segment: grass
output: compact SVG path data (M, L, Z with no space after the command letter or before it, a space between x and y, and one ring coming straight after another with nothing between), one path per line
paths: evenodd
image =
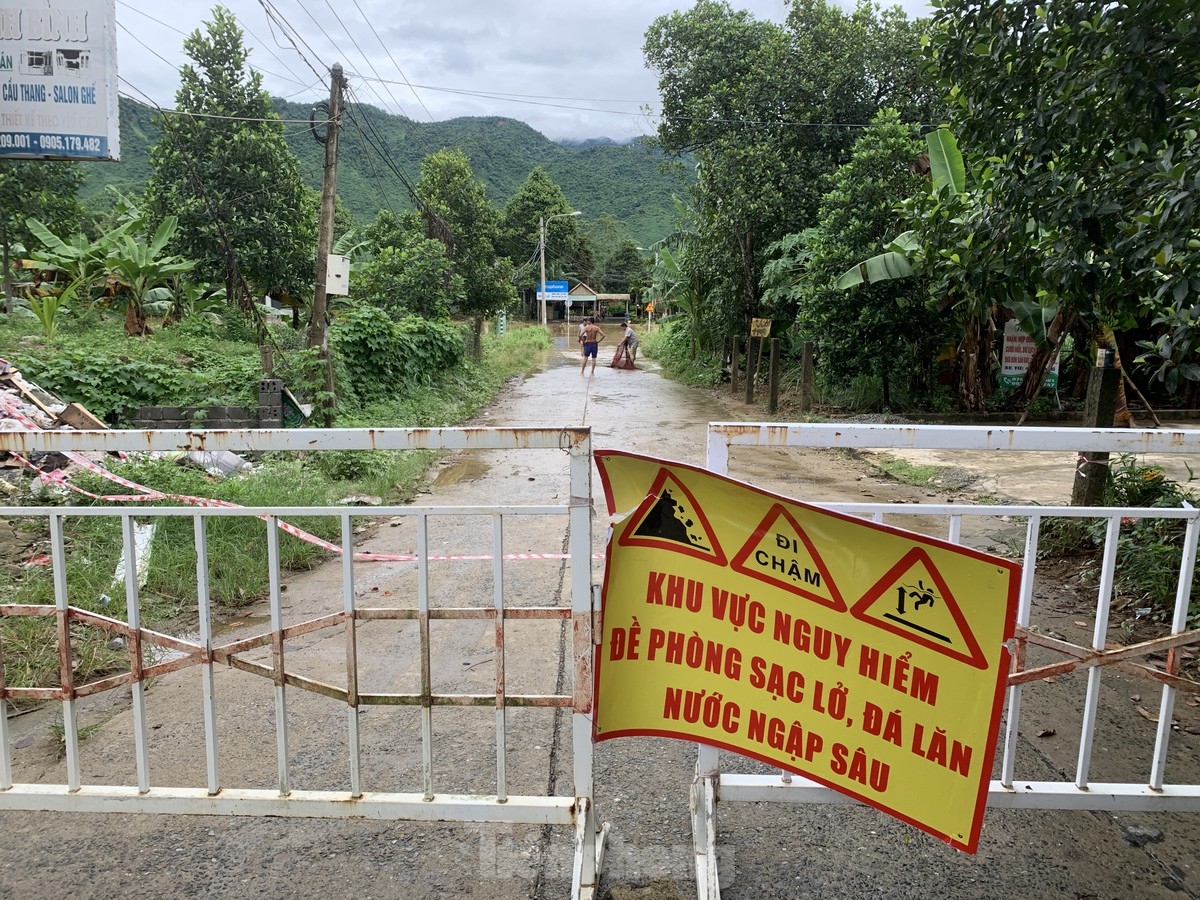
M337 518L287 515L287 508L334 505L349 495L375 495L385 503L406 502L416 495L438 454L428 451L321 451L265 454L252 473L217 481L198 469L184 468L169 459L133 458L125 462L109 460L109 468L129 480L169 494L226 500L243 506L274 508L290 523L336 543L341 535ZM481 410L511 379L543 366L553 343L542 328L517 328L503 336L485 335L483 360L440 375L387 401L341 410L335 424L339 427L446 427L464 423ZM123 549L119 517L68 516L64 519L68 598L71 605L118 619L126 618L124 586L112 582ZM268 586L265 522L251 517L210 517L207 522L210 590L213 603L234 611L264 597ZM194 614L197 594L196 559L192 517L160 517L156 527L145 587L138 593L142 620L147 626ZM12 686L54 685L59 681L54 619L0 618L0 637L6 681ZM129 667L127 649L109 646L113 635L95 627L77 627L72 640L77 682ZM53 604L54 590L50 567L0 570L0 596L13 603ZM281 567L293 571L313 568L330 556L326 551L284 532L280 537ZM48 550L48 525L42 520L28 519L20 526L39 550ZM96 475L75 476L73 483L95 494L114 493L114 484ZM97 504L73 493L69 503Z
M966 489L977 480L975 476L965 470L950 466L942 466L923 464L914 464L902 458L894 457L888 454L875 454L865 458L882 475L902 483L921 488L940 491L958 491Z

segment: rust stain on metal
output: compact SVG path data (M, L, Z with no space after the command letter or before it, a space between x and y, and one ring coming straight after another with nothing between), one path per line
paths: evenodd
M308 634L316 631L334 627L342 624L349 615L344 611L305 621L282 629L281 633L283 640Z
M745 425L734 423L729 424L725 424L713 430L720 434L727 436L737 436L758 434L761 429L757 426Z
M1109 650L1099 650L1074 644L1030 631L1026 628L1018 628L1018 652L1022 665L1015 665L1006 682L1011 686L1019 685L1058 675L1099 666L1112 666L1135 676L1168 684L1185 693L1200 694L1200 683L1178 676L1178 664L1172 665L1172 660L1180 647L1200 644L1200 630L1177 633L1127 646ZM1027 642L1073 657L1068 660L1025 669L1023 649ZM1168 662L1166 672L1135 659L1168 651Z
M55 606L47 604L7 604L0 606L0 617L10 616L15 617L52 617L56 615L57 611Z
M131 672L126 672L85 684L74 689L76 698L82 698L98 694L111 689L134 683L141 679Z
M592 617L591 610L572 615L572 628L573 638L572 643L574 660L573 689L574 711L580 713L591 713L593 703L593 690L592 665L594 657L592 638Z
M270 638L272 650L272 681L277 685L283 685L285 681L283 635L282 629L270 632Z
M58 653L60 685L63 700L74 699L73 658L71 647L69 621L69 609L56 610L56 626L58 637Z
M504 619L503 615L496 617L494 629L495 651L495 705L497 709L503 709L505 705L506 684L505 663L505 638Z

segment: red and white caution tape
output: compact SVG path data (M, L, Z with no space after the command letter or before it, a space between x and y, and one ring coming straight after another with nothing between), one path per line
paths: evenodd
M115 503L143 503L169 500L187 505L203 508L245 508L236 503L210 498L164 493L137 483L116 474L78 453L69 451L64 454L74 463L109 481L140 493L113 495L95 494L71 483L66 473L61 470L46 472L19 453L12 453L13 457L37 473L44 484L56 484L97 501ZM288 522L277 519L277 524L280 529L304 541L336 554L342 553L342 546L327 541ZM0 394L0 405L11 420L27 431L42 431L39 427L22 414L10 395ZM372 562L413 562L419 560L415 554L387 554L355 552L352 557L355 561ZM562 560L570 557L566 553L518 553L502 555L502 560ZM494 555L443 555L427 557L431 561L489 561L494 559ZM259 515L260 519L267 521L267 515ZM596 554L594 558L602 558L602 554Z

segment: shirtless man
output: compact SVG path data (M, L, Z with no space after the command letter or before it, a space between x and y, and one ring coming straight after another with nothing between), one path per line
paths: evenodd
M581 375L583 375L587 365L588 358L591 357L591 374L594 374L597 359L599 342L603 340L605 334L595 323L594 317L590 317L582 330L583 351L581 365Z

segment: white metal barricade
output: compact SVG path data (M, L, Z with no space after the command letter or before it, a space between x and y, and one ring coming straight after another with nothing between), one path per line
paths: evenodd
M906 503L823 503L816 497L811 502L846 514L868 516L877 522L909 516L942 517L948 520L947 540L959 544L963 519L1007 517L1026 520L1015 651L1009 677L1000 777L990 782L987 798L990 807L1036 809L1200 811L1200 785L1164 782L1173 712L1178 692L1200 696L1200 684L1180 676L1181 647L1200 645L1200 630L1187 631L1189 602L1200 534L1200 510L1190 506L1174 509ZM780 447L989 451L993 450L1184 454L1200 459L1200 431L1014 427L808 424L709 423L706 465L711 472L728 475L730 447ZM1145 518L1176 519L1187 523L1169 635L1113 650L1106 645L1121 522ZM1106 525L1091 647L1082 647L1030 629L1040 532L1044 522L1055 517L1102 519ZM763 775L722 771L719 750L700 744L691 800L698 895L703 898L720 898L716 844L716 810L719 801L769 801L799 803L850 803L855 801L810 780L786 773ZM1155 740L1145 783L1095 782L1089 777L1103 666L1109 666L1162 685ZM1072 781L1022 780L1015 771L1023 685L1085 667L1088 672L1077 766ZM1033 667L1026 666L1026 649L1033 645L1065 655L1066 661ZM1167 652L1166 667L1150 665L1147 655Z
M6 686L0 645L0 713L6 700L61 702L67 779L64 784L15 783L7 717L0 714L0 809L385 819L568 826L574 829L573 897L595 897L607 826L599 826L593 799L593 748L589 716L592 702L593 622L599 595L591 585L591 439L588 427L546 429L314 429L273 431L1 432L0 448L24 456L35 450L85 454L105 451L560 450L569 460L570 491L567 501L527 506L417 507L260 509L217 507L0 507L0 517L39 518L49 524L55 600L53 605L0 604L0 622L19 617L45 617L57 623L60 683L56 687ZM256 516L265 520L269 577L269 628L223 645L213 634L207 532L213 518L227 516ZM198 640L183 640L145 628L140 623L135 520L190 516L194 523L198 597ZM217 695L213 668L225 666L260 676L273 683L278 780L274 790L225 787L218 771ZM200 668L206 787L183 787L157 782L148 763L147 680L191 666ZM335 516L341 523L342 586L339 607L318 618L284 626L281 601L280 534L288 517ZM572 711L573 795L516 795L507 789L506 716L516 706ZM68 595L64 518L119 515L123 527L127 620L110 618L73 606ZM355 598L353 518L365 515L411 518L416 529L416 605L365 608ZM571 606L508 604L505 591L504 523L524 516L561 517L569 541L567 554L544 554L569 564ZM313 692L345 704L348 767L340 790L297 790L292 787L288 721L289 692ZM365 787L360 761L359 710L371 706L419 706L423 791L408 793L374 791ZM492 596L474 605L436 603L430 588L428 525L444 516L478 517L483 534L491 533ZM434 783L434 707L494 708L495 790L486 794L450 792ZM89 785L82 778L77 706L82 698L127 685L131 691L137 784ZM458 620L495 623L495 691L488 693L437 692L432 686L430 622ZM507 691L505 681L505 623L516 619L569 623L563 691L522 695ZM420 690L411 694L360 690L358 632L364 621L415 620L419 637ZM99 628L128 644L130 670L87 683L76 683L71 664L72 632L82 627ZM333 685L288 669L284 643L326 629L341 633L345 648L346 682Z

